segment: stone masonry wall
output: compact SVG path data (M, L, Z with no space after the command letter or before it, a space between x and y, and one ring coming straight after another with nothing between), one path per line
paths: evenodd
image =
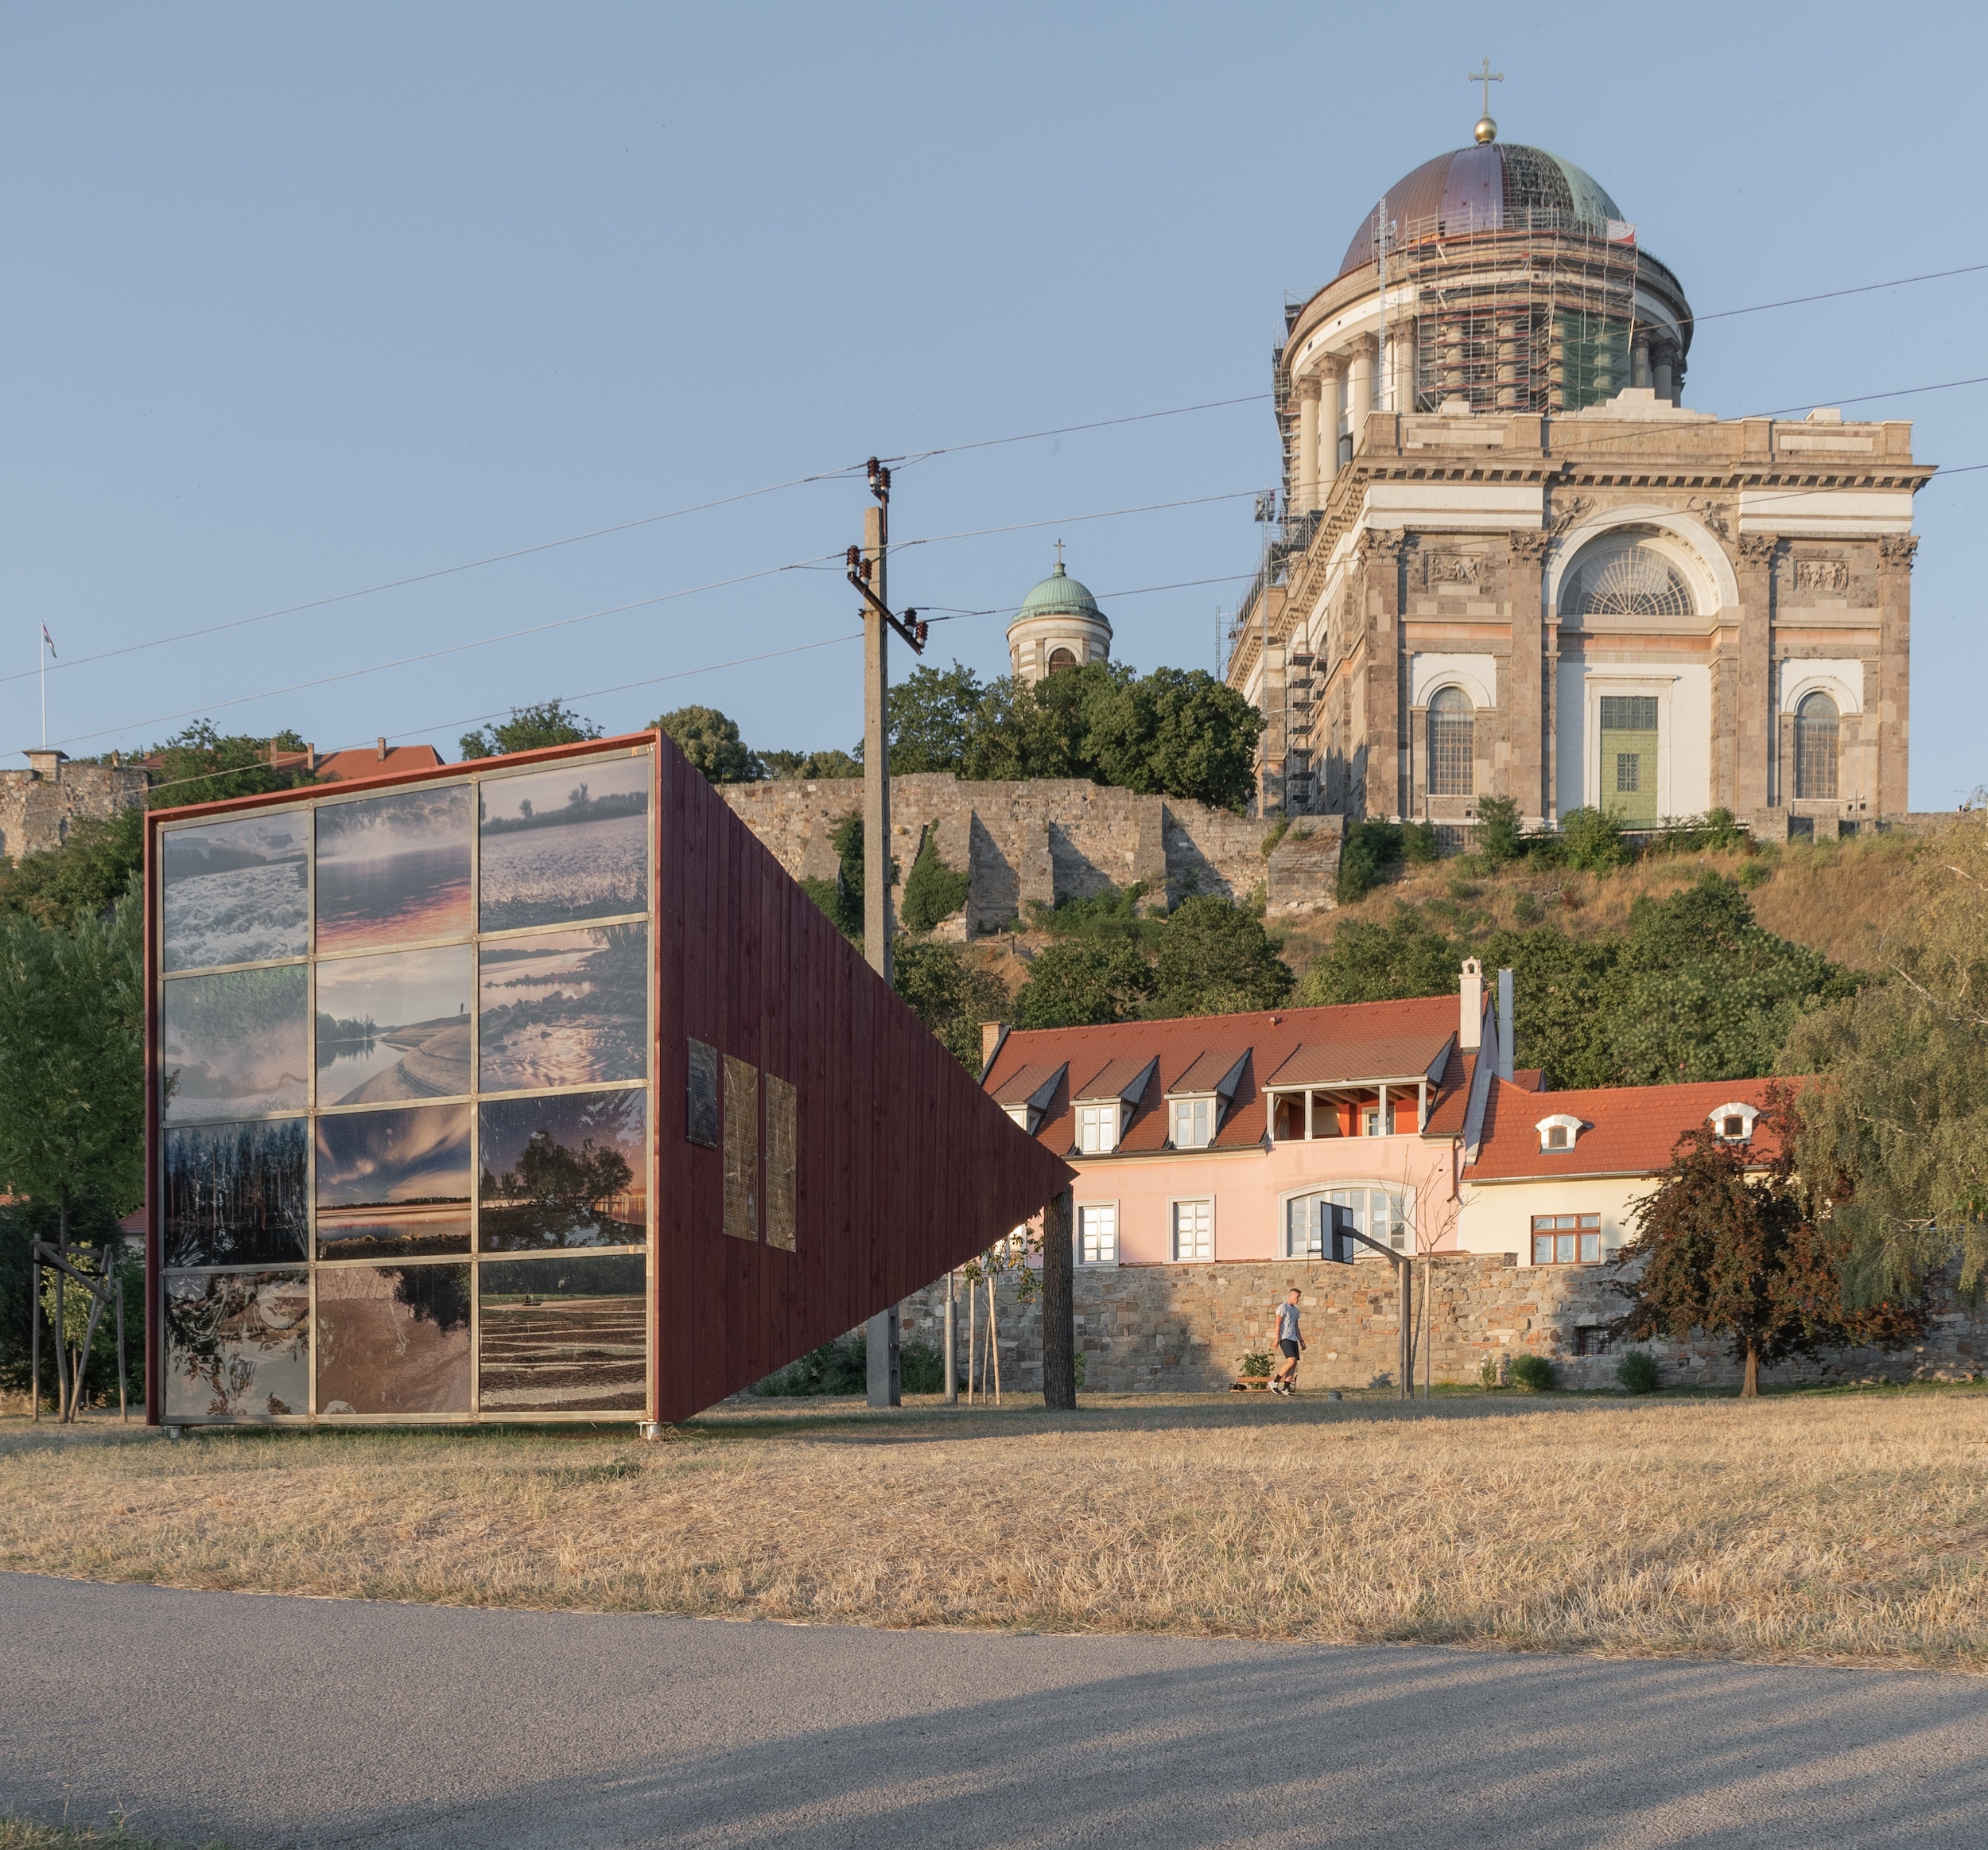
M14 859L60 846L74 821L86 818L108 818L122 809L141 805L150 780L144 771L135 767L62 763L52 775L33 770L0 770L0 854Z
M1329 908L1338 866L1338 832L1320 827L1304 846L1295 842L1267 868L1262 851L1265 824L1195 802L1144 795L1074 779L969 783L947 773L895 776L891 782L892 851L898 866L897 903L928 829L941 860L969 877L969 896L954 935L986 934L1026 916L1028 903L1089 897L1141 884L1153 902L1172 907L1192 893L1219 894L1242 902L1267 880L1273 911ZM830 838L838 821L862 807L860 780L777 780L722 787L721 795L794 876L833 878L837 862Z
M1078 1269L1074 1282L1076 1334L1089 1392L1220 1392L1234 1378L1236 1361L1249 1350L1274 1349L1275 1309L1292 1284L1303 1290L1307 1349L1300 1383L1312 1389L1365 1387L1398 1368L1398 1306L1392 1268L1377 1263L1276 1262ZM1434 1379L1450 1383L1476 1382L1482 1362L1532 1351L1553 1360L1566 1388L1613 1388L1619 1352L1578 1355L1579 1331L1606 1324L1624 1308L1602 1267L1519 1267L1496 1255L1441 1255L1434 1261ZM1988 1368L1988 1314L1972 1312L1943 1294L1924 1343L1901 1351L1843 1351L1762 1371L1768 1384L1862 1379L1963 1378ZM996 1316L1004 1391L1040 1392L1040 1305L1020 1304L1011 1281L997 1291ZM1667 1385L1736 1387L1741 1371L1722 1343L1700 1338L1687 1344L1648 1343ZM945 1280L907 1300L903 1339L938 1344L942 1337ZM962 1283L957 1321L960 1365L965 1365L967 1312ZM985 1285L980 1286L979 1324L985 1335Z

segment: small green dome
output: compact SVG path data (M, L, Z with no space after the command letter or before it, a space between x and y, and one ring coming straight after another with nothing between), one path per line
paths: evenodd
M1068 575L1059 560L1052 575L1039 583L1025 598L1015 620L1050 614L1081 614L1102 619L1103 613L1089 589Z

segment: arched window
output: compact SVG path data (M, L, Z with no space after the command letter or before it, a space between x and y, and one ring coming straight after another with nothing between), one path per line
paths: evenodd
M1438 690L1430 700L1427 719L1428 791L1431 796L1470 796L1474 795L1474 711L1469 697L1458 687L1448 686Z
M1797 707L1794 728L1795 793L1798 799L1834 799L1838 795L1839 710L1834 700L1826 693L1817 691L1805 695Z
M1052 673L1065 669L1072 668L1077 665L1074 654L1070 649L1060 647L1052 651L1048 659L1048 670Z
M1654 546L1639 542L1628 546L1602 549L1578 564L1559 599L1563 614L1567 616L1688 616L1695 614L1695 599L1688 585L1672 562Z
M1356 1182L1289 1199L1285 1203L1282 1256L1287 1258L1322 1257L1326 1217L1322 1211L1328 1203L1350 1209L1353 1229L1401 1253L1412 1250L1416 1198L1413 1187L1378 1183ZM1356 1247L1358 1257L1374 1257L1370 1248Z

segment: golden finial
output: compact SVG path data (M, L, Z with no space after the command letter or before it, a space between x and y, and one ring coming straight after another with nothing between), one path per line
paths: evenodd
M1487 56L1483 60L1481 71L1468 74L1466 80L1482 84L1484 95L1483 114L1474 126L1474 138L1480 144L1488 144L1496 140L1498 126L1489 113L1489 85L1491 81L1504 81L1504 74L1491 72Z

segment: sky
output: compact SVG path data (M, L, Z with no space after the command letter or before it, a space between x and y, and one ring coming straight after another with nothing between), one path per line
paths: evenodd
M1480 104L1465 75L1488 54L1502 136L1563 154L1598 178L1705 313L1988 262L1988 195L1976 184L1988 28L1977 10L1740 6L1667 9L1122 6L103 6L0 11L0 218L10 267L0 435L0 740L11 753L40 739L39 631L51 632L47 737L76 755L153 744L196 720L262 737L292 728L324 751L386 737L439 746L513 706L561 697L611 733L692 702L721 708L760 748L852 746L861 731L858 620L837 558L862 532L864 458L898 456L891 601L963 615L934 625L927 660L1005 672L1004 620L1055 557L1101 597L1123 661L1216 668L1221 628L1258 555L1252 498L1279 474L1267 390L1283 303L1329 281L1354 229L1390 182L1468 137ZM1691 352L1686 402L1730 416L1819 403L1914 422L1915 454L1951 468L1988 464L1988 385L1850 402L1984 375L1988 271L1706 323ZM1986 468L1936 480L1919 496L1912 715L1912 806L1948 808L1988 779L1975 557ZM1107 428L1007 443L988 441L1127 418Z

